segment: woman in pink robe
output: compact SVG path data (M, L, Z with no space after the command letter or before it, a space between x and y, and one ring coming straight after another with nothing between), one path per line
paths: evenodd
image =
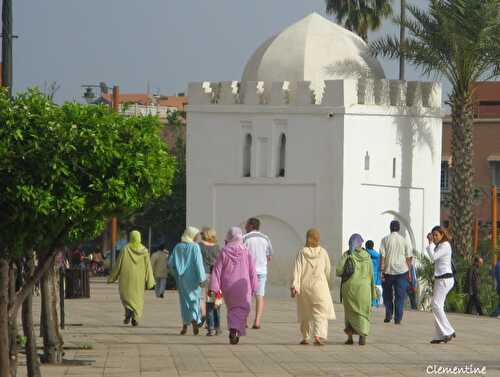
M214 292L222 291L223 298L227 306L228 320L228 326L230 330L229 338L230 344L237 344L239 340L239 336L244 336L247 319L251 309L251 300L257 288L257 278L254 261L249 251L243 244L243 233L241 229L237 227L232 227L226 235L226 244L219 254L213 268L210 286L210 290Z

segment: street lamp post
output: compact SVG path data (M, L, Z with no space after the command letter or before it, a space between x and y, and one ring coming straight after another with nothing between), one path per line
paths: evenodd
M12 12L12 0L3 0L2 9L2 30L1 34L2 40L2 71L1 80L2 86L7 87L9 96L12 96L13 75L13 68L12 64L13 60L12 53L12 40L17 37L13 35L12 21L13 17Z

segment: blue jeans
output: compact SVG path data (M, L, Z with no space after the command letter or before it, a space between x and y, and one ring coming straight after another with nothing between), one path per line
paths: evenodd
M407 273L395 275L385 274L385 280L383 283L383 298L386 311L385 316L386 319L392 319L394 312L394 317L395 321L401 321L403 317L404 304L408 285Z
M219 329L220 328L220 324L219 309L216 309L214 303L207 303L206 306L206 315L207 325L209 330Z
M155 278L156 282L155 289L156 297L160 297L163 295L166 288L166 284L167 280L166 278Z

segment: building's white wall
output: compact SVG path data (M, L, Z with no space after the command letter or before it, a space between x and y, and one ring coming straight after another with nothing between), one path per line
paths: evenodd
M262 221L262 231L270 235L276 254L270 270L269 282L282 285L287 283L291 264L298 248L303 245L307 228L316 227L321 231L322 244L330 253L334 264L338 263L342 251L346 250L349 236L356 232L378 244L388 230L389 221L396 217L411 231L410 239L416 250L422 251L426 232L439 221L441 144L440 89L438 84L379 80L339 80L326 82L321 103L316 105L307 82L296 83L297 91L284 89L283 83L275 83L262 94L257 83L245 83L247 91L239 92L232 81L219 84L192 83L189 90L187 160L187 222L196 226L210 225L215 227L221 240L230 225L242 225L249 216L258 216ZM249 132L253 135L251 177L243 177L243 154L245 135ZM287 138L285 178L276 177L280 135L284 132ZM370 170L364 170L366 151L370 157ZM263 153L259 148L259 140L264 142L268 149ZM395 178L393 174L392 158L396 159ZM258 159L268 155L265 165Z
M305 232L312 227L318 227L321 232L323 245L332 252L340 250L341 199L341 176L339 172L342 155L341 142L341 128L336 122L341 118L330 118L327 113L307 114L253 113L232 111L227 113L221 108L221 112L208 112L188 111L187 190L187 223L197 226L209 225L215 227L221 241L228 228L233 225L243 225L247 217L256 216L262 219L262 231L270 235L276 254L271 266L269 278L272 283L288 284L289 273L294 256L305 240ZM245 136L249 131L252 135L252 178L243 178L243 149ZM286 134L286 168L285 177L276 177L279 153L279 143L282 132ZM266 139L267 151L259 153L259 139ZM262 165L258 159L268 155L265 167L266 177L262 177Z
M349 147L345 147L344 165L344 174L343 249L347 248L348 237L355 232L359 233L366 239L372 239L378 248L381 238L389 232L389 222L395 218L401 220L405 233L418 252L423 250L425 236L431 227L439 223L439 204L440 200L439 179L441 148L441 118L403 115L370 115L364 108L359 110L368 114L345 115L344 144ZM365 171L365 156L367 151L370 157L370 171ZM393 158L396 158L396 174L393 179ZM405 222L412 231L406 229Z

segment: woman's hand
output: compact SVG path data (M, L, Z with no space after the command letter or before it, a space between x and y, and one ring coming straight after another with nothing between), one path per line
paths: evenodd
M433 240L432 235L433 234L429 233L427 234L427 238L429 245L431 244Z
M294 287L291 287L291 297L293 298L297 296L298 294L299 296L299 290Z

